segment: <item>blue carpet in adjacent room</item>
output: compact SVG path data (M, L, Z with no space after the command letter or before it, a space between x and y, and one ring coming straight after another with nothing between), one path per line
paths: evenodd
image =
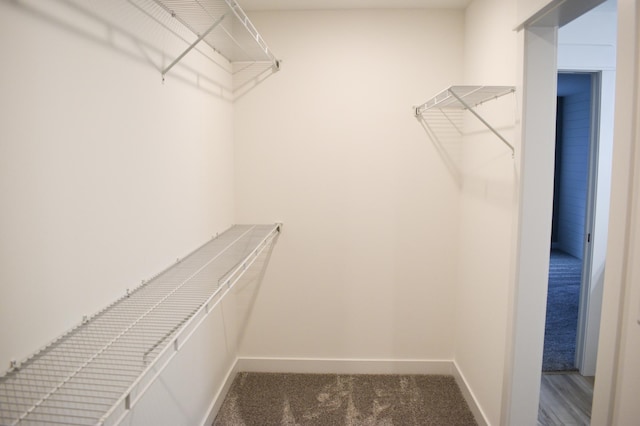
M546 372L555 371L569 371L576 370L574 359L575 351L582 264L581 260L559 250L552 250L550 258L546 321L545 326L544 349L542 370Z

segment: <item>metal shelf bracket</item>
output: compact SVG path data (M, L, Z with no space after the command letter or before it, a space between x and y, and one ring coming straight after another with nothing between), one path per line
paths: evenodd
M162 70L162 74L163 80L166 73L174 66L187 54L197 45L219 25L224 19L226 15L223 15L215 21L204 33L199 36L195 42L194 42L168 66Z

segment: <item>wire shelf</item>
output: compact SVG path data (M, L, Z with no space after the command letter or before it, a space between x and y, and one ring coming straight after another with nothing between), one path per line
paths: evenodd
M438 133L433 129L451 129L445 134L462 136L462 120L464 111L470 112L504 143L510 148L513 154L515 150L512 144L508 141L474 109L484 103L515 92L515 87L511 86L450 86L420 105L414 108L415 116L423 122L430 135Z
M167 67L163 71L163 75L167 72L187 53L201 41L205 43L232 63L237 62L264 63L270 64L275 69L279 69L279 62L238 3L234 0L152 0L159 7L143 7L155 20L164 21L169 15L198 37L190 46Z
M220 235L92 317L84 319L82 323L0 377L0 425L105 425L118 424L135 404L209 313L258 257L274 240L280 229L280 225L236 225Z
M514 92L515 88L512 86L451 86L429 99L428 101L416 108L416 115L420 115L425 111L435 108L439 109L456 110L465 110L471 107L476 107L483 103Z

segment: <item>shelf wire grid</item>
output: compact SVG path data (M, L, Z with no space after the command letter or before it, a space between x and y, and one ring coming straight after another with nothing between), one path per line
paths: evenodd
M415 108L417 116L428 110L436 108L442 110L465 110L469 107L475 107L483 103L514 92L515 88L512 86L452 86L437 94L421 105Z
M203 38L204 42L231 62L257 62L262 61L269 62L276 66L277 60L263 39L239 5L235 0L152 0L167 14L173 17L198 36L206 34L217 20L222 19L220 23ZM157 14L158 10L149 9L150 13Z
M461 145L464 135L463 131L464 127L464 111L460 110L430 109L425 111L421 115L421 123L423 127L432 141L437 143L439 147L446 149L447 153L454 156L456 160L460 160L461 150Z
M515 87L511 86L452 86L435 95L424 103L414 108L416 118L420 121L432 140L443 146L452 141L461 141L464 135L462 130L465 110L473 115L504 143L511 151L513 156L515 152L515 147L474 109L484 103L515 92Z
M54 424L77 425L118 424L215 305L266 247L272 243L280 229L280 225L236 225L92 317L84 319L82 323L0 377L0 425L45 425Z

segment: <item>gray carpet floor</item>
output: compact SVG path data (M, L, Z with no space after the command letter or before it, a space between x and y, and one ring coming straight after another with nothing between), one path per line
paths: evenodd
M273 425L292 426L415 426L419 425L456 426L477 425L453 377L440 375L360 375L239 373L235 379L213 425L218 426L269 426Z

